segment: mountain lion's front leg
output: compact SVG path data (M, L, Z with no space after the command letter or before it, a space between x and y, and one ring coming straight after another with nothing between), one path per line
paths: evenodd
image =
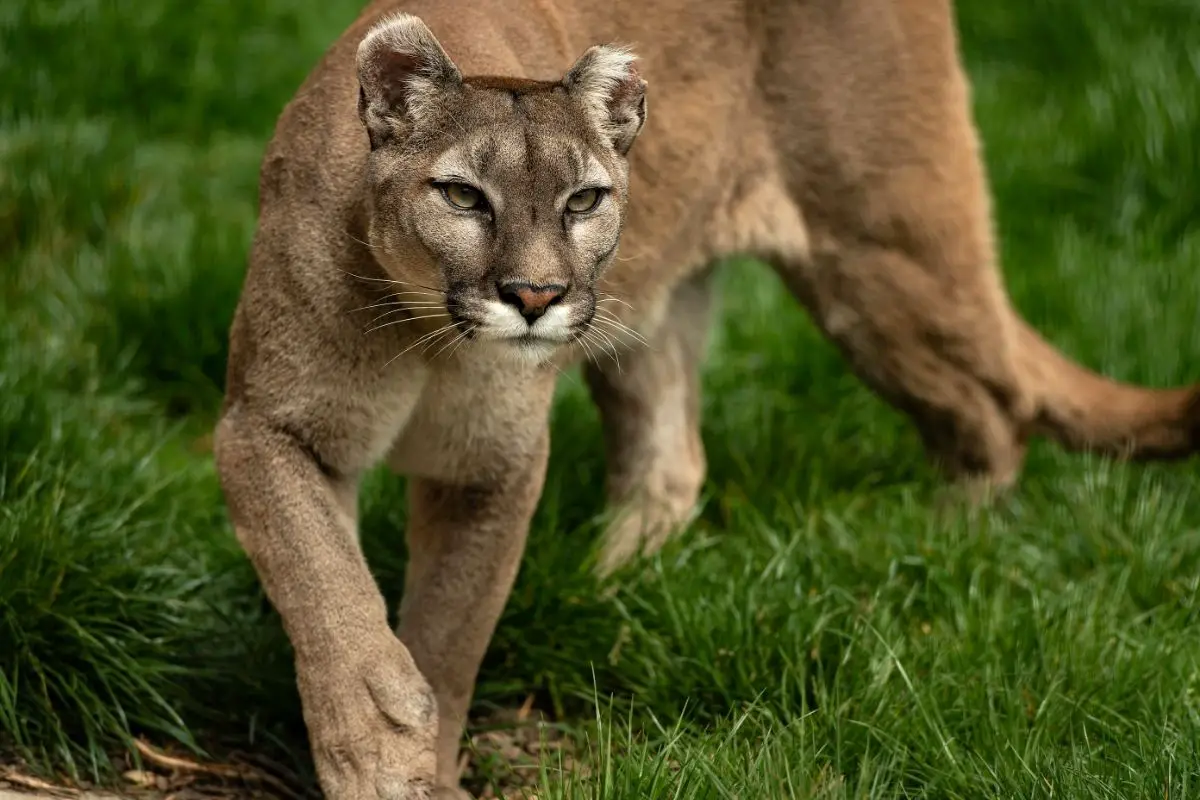
M600 412L606 440L608 496L613 519L605 533L597 569L606 575L638 553L651 554L692 515L705 477L706 463L700 432L700 372L710 314L710 276L707 272L676 287L660 329L650 338L650 346L635 346L615 359L600 358L588 364L585 372L589 388Z
M298 687L319 779L328 800L403 800L429 797L434 785L437 714L434 696L406 648L389 628L385 604L361 554L355 531L355 479L340 476L292 433L262 416L233 411L225 416L217 429L215 458L234 527L282 621L294 649Z
M451 483L426 479L410 479L408 537L410 555L398 633L429 680L437 697L439 720L437 783L448 795L457 790L459 779L458 751L478 669L517 574L531 518L542 490L549 437L543 438L544 444L522 470L499 481L481 484Z
M388 458L393 471L409 476L407 535L409 553L398 633L436 694L438 708L437 785L446 797L456 796L459 779L458 750L478 670L517 574L531 520L542 492L549 450L549 413L555 386L555 371L495 363L493 355L463 356L466 365L450 366L433 378L427 395Z

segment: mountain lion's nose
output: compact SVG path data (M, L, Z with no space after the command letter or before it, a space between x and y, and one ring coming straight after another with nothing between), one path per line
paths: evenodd
M556 284L550 284L537 286L522 282L510 282L497 285L500 300L516 308L530 325L545 312L548 308L561 301L567 287Z

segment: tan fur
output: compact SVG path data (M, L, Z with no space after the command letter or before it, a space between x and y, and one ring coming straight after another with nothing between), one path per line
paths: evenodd
M604 544L602 571L655 546L691 513L704 477L697 376L709 306L706 266L716 257L745 253L771 262L864 381L915 420L932 456L952 477L996 486L1015 480L1030 435L1047 434L1069 447L1135 457L1182 457L1200 446L1200 401L1196 389L1156 391L1111 382L1065 359L1014 314L997 269L988 194L948 0L645 0L580 4L549 0L412 0L402 17L391 2L374 2L334 45L285 110L262 163L260 222L231 340L227 401L217 436L217 463L234 526L293 642L302 700L322 787L333 800L451 796L458 791L457 748L477 669L514 578L544 477L555 370L582 358L606 429L610 499L618 514ZM355 538L356 490L361 473L383 459L410 478L409 565L398 639ZM461 180L486 194L491 211L453 209L432 179ZM563 204L589 185L611 189L592 212L570 217Z

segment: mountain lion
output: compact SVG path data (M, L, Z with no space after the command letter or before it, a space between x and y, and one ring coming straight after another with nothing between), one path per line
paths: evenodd
M1153 390L1112 382L1064 358L1016 314L1001 285L986 184L949 0L618 0L614 2L415 0L373 3L330 49L283 112L261 165L259 224L232 332L226 401L215 439L218 469L232 522L293 644L300 694L321 785L330 800L458 797L458 748L476 672L513 582L547 467L549 411L559 369L582 361L607 434L608 496L617 514L600 551L601 572L655 547L691 513L706 472L698 419L698 374L710 304L706 265L723 256L746 253L772 265L867 386L911 417L935 462L952 478L983 487L1011 484L1031 436L1048 435L1070 448L1141 458L1183 457L1200 444L1200 393L1195 389ZM363 472L383 461L408 478L410 559L396 632L356 538L356 489Z

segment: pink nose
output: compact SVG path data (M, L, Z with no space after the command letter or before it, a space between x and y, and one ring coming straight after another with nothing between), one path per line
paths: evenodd
M504 302L516 308L527 321L531 323L546 312L546 310L561 300L568 287L556 284L550 284L537 286L521 282L510 282L498 285L499 298Z

